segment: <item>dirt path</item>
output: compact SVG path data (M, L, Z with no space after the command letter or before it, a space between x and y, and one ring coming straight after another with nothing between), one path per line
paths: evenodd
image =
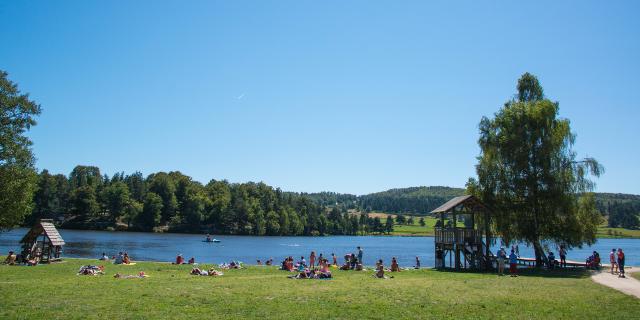
M612 275L608 270L604 270L601 272L596 273L592 276L592 280L600 284L613 288L626 294L636 296L634 297L640 298L640 282L634 278L630 276L630 273L639 271L638 267L628 269L627 271L625 267L626 274L626 278L620 278L616 275Z

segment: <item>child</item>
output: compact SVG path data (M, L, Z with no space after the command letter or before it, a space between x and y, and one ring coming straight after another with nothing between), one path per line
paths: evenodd
M617 249L613 248L610 253L611 275L618 273L618 266L616 260L616 250Z
M515 252L516 251L512 249L510 254L509 257L510 269L511 277L517 277L517 264L518 258Z

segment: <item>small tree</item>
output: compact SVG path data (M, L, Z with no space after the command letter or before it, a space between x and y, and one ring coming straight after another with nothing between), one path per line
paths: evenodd
M407 221L407 225L414 225L414 217L412 216L410 216Z
M393 230L394 226L393 219L389 217L386 219L385 226L385 230L387 234L389 234L394 231Z
M405 224L406 222L406 217L404 215L398 214L396 217L396 223L399 224Z
M419 220L419 222L420 226L425 227L426 224L425 221L423 217L422 216Z

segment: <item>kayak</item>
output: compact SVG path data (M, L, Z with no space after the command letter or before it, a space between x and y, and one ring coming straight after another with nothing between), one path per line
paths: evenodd
M202 242L209 242L218 243L222 241L217 239L214 239L210 240L202 240Z

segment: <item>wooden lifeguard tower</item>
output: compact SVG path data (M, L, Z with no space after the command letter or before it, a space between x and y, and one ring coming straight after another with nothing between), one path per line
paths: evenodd
M474 196L467 195L454 198L430 212L440 219L435 228L435 251L436 255L435 268L440 269L449 269L460 270L464 269L487 270L492 268L493 257L487 245L491 243L491 238L489 226L489 209ZM458 218L464 218L464 226L459 226ZM487 241L483 241L483 230ZM446 224L445 219L449 220Z
M37 261L39 263L48 263L54 261L59 260L62 252L62 247L65 243L51 219L41 219L36 223L22 239L20 242L22 245L22 257L24 261L31 260Z

